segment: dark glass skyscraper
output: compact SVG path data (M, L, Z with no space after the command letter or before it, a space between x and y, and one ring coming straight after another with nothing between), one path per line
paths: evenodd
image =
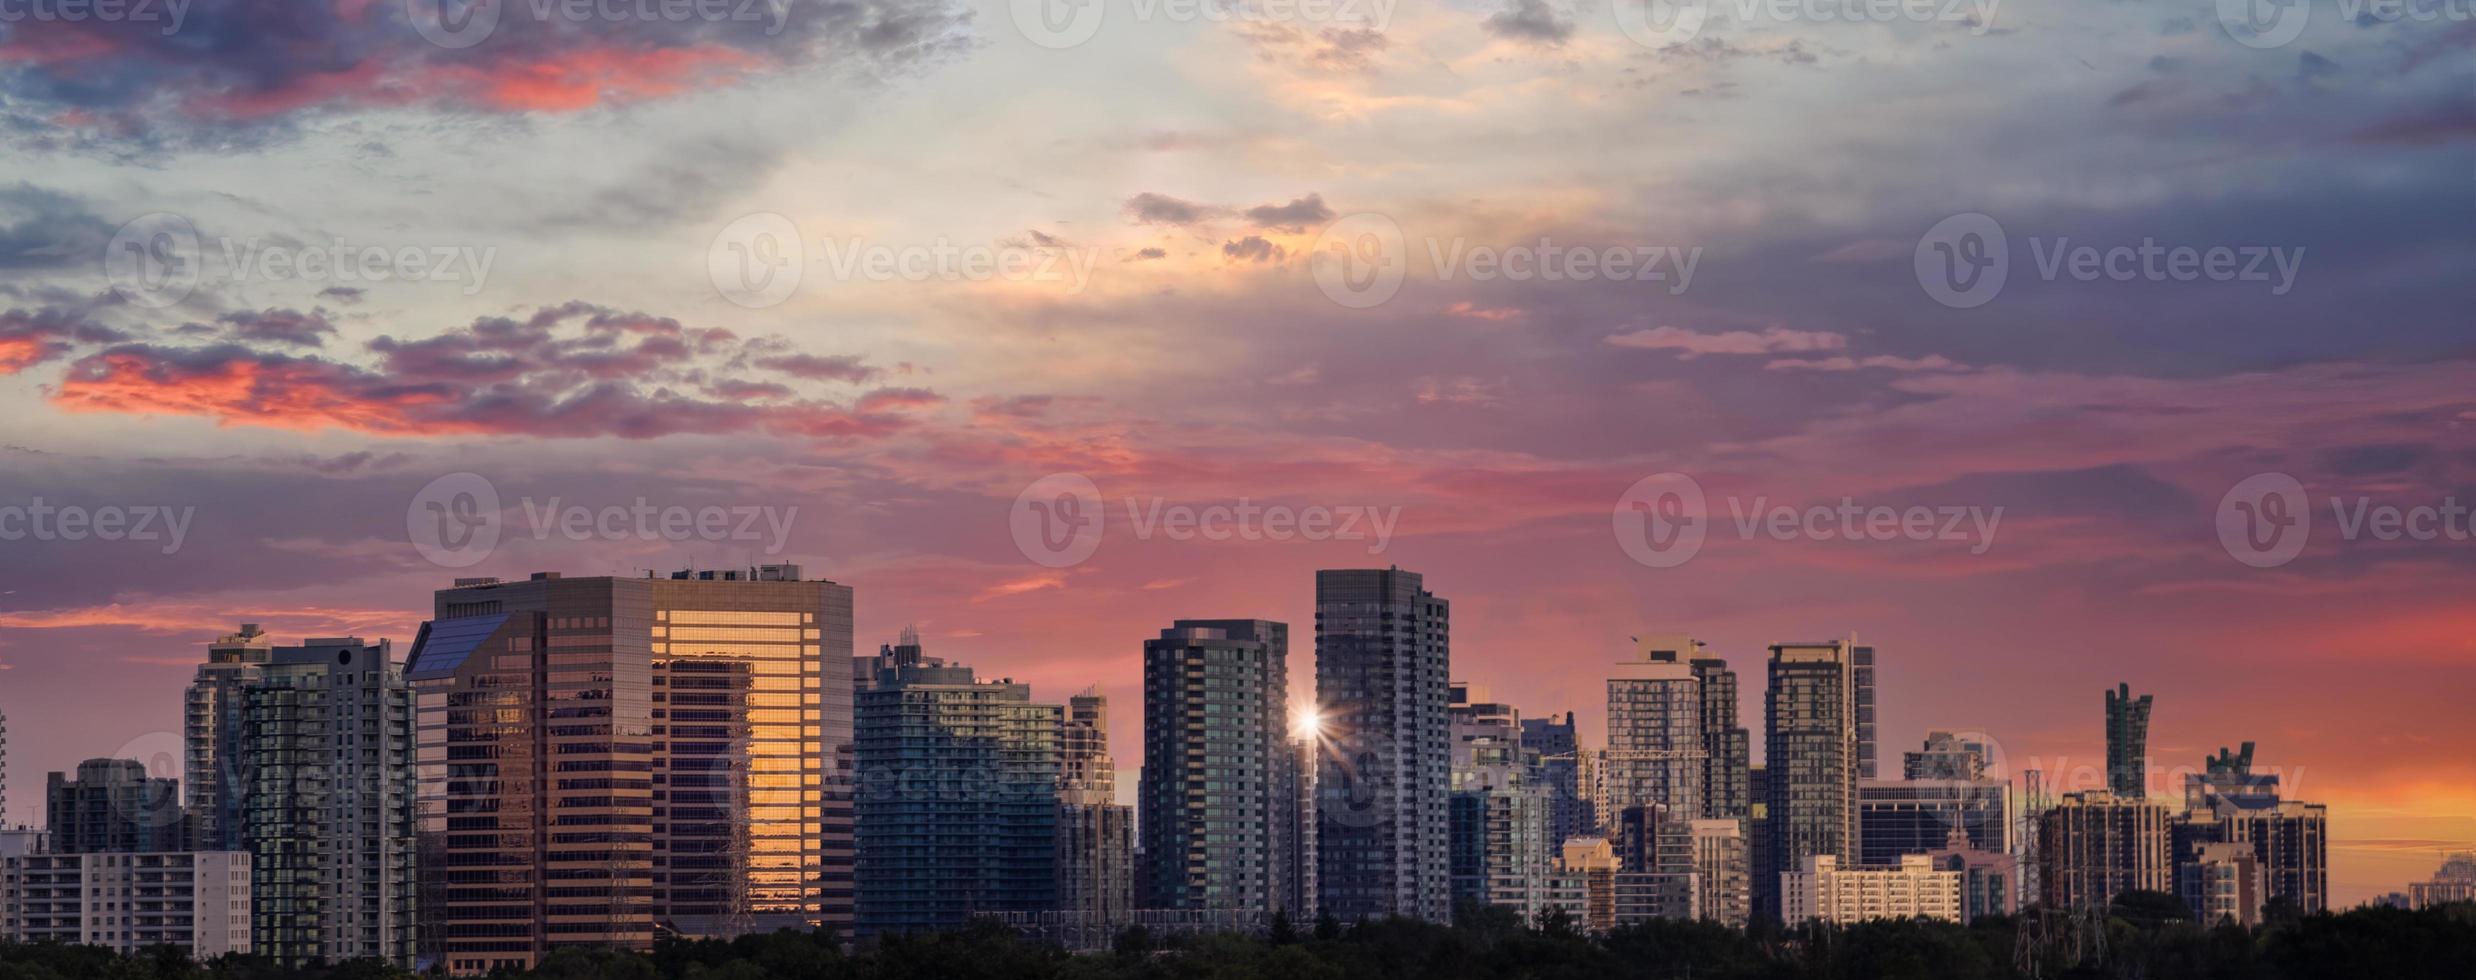
M1295 890L1297 764L1289 733L1286 623L1243 620L1179 620L1143 645L1145 750L1139 799L1142 842L1140 898L1146 908L1198 911L1290 911L1295 919L1305 906Z
M1750 733L1739 724L1739 676L1719 657L1697 657L1689 663L1700 684L1701 710L1701 734L1705 759L1703 787L1704 816L1744 821L1749 816L1751 803L1749 795Z
M1766 713L1766 809L1769 840L1755 884L1758 914L1777 915L1778 873L1798 869L1809 856L1830 855L1853 867L1858 861L1859 820L1858 789L1863 773L1863 731L1871 728L1874 650L1849 640L1820 643L1781 644L1770 647Z
M657 921L691 935L721 935L851 921L851 805L836 765L850 733L851 589L828 581L803 581L797 565L771 565L748 570L680 572L669 578L565 578L546 572L520 583L474 578L435 594L435 618L423 626L405 670L415 697L418 792L427 884L425 945L458 974L534 964L557 947L591 945L649 948Z
M979 682L970 667L923 665L915 649L895 652L903 662L878 671L870 689L857 696L859 931L874 934L955 928L977 915L1050 911L1056 907L1059 800L1065 721L1061 705L1032 703L1029 686L1006 680Z
M1321 759L1318 781L1320 907L1342 921L1398 915L1440 922L1449 919L1449 603L1424 590L1421 575L1396 569L1324 570L1317 573L1317 690L1329 751Z
M2117 798L2138 800L2146 795L2146 739L2152 704L2152 695L2131 696L2128 684L2119 684L2118 690L2105 692L2107 771L2109 788Z

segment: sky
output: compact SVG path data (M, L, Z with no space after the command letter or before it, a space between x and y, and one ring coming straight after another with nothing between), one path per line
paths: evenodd
M1644 633L1690 632L1738 667L1758 751L1765 646L1854 635L1877 649L1885 757L1940 729L1974 730L2066 790L2094 786L2103 755L2102 692L2121 682L2155 696L2152 792L2214 750L2251 740L2294 795L2331 806L2334 897L2345 905L2403 888L2476 840L2476 619L2460 588L2476 559L2476 16L2465 3L1963 2L1476 0L619 2L159 0L106 17L0 10L0 711L8 716L8 822L39 822L42 774L93 756L174 757L182 688L210 638L256 621L284 642L346 633L408 645L434 591L459 576L596 575L790 561L855 588L861 652L916 623L929 649L1061 700L1093 684L1120 704L1112 740L1128 794L1140 756L1141 643L1178 618L1268 617L1293 624L1293 695L1312 699L1313 570L1399 565L1452 603L1452 672L1531 715L1574 710L1598 738L1607 670Z

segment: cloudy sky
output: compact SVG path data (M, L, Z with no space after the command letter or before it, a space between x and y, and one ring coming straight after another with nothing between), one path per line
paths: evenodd
M1533 714L1577 709L1596 738L1605 668L1641 632L1692 631L1747 673L1746 721L1757 730L1764 645L1854 634L1880 651L1886 753L1944 727L1990 732L2011 767L2093 777L2102 756L2101 691L2122 680L2158 697L2151 749L2162 769L2250 739L2299 795L2332 805L2335 891L2347 904L2401 887L2476 838L2476 614L2465 598L2476 478L2476 32L2464 4L2310 4L2225 19L2211 0L1867 4L1565 0L1040 3L759 0L709 5L401 0L160 0L132 19L0 21L0 710L8 714L9 821L39 820L41 774L92 756L164 752L203 641L252 620L284 639L350 633L407 643L434 590L458 575L615 574L788 559L855 587L864 648L916 622L931 648L1060 699L1093 683L1123 704L1114 743L1133 789L1142 640L1178 617L1274 617L1294 624L1296 694L1310 698L1313 569L1400 564L1454 603L1453 671ZM1106 516L1054 550L1038 509L1087 500ZM496 544L442 531L449 518L488 526Z

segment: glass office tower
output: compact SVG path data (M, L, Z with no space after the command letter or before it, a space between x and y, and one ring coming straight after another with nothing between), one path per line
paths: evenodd
M423 626L406 671L416 691L419 794L431 949L457 974L531 965L556 947L592 944L649 949L656 926L690 936L721 936L852 921L852 807L837 765L851 736L851 589L828 581L803 581L798 565L772 565L741 571L679 572L667 578L566 578L539 572L529 581L464 580L436 595L436 618Z

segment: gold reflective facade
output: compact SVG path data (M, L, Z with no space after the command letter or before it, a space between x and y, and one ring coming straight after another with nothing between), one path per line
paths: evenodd
M416 690L429 952L459 975L532 964L560 945L650 947L656 932L713 937L819 924L849 925L852 901L850 780L835 768L850 737L850 589L830 582L799 581L795 566L665 579L590 578L471 584L437 593L437 619L425 625L408 672Z

